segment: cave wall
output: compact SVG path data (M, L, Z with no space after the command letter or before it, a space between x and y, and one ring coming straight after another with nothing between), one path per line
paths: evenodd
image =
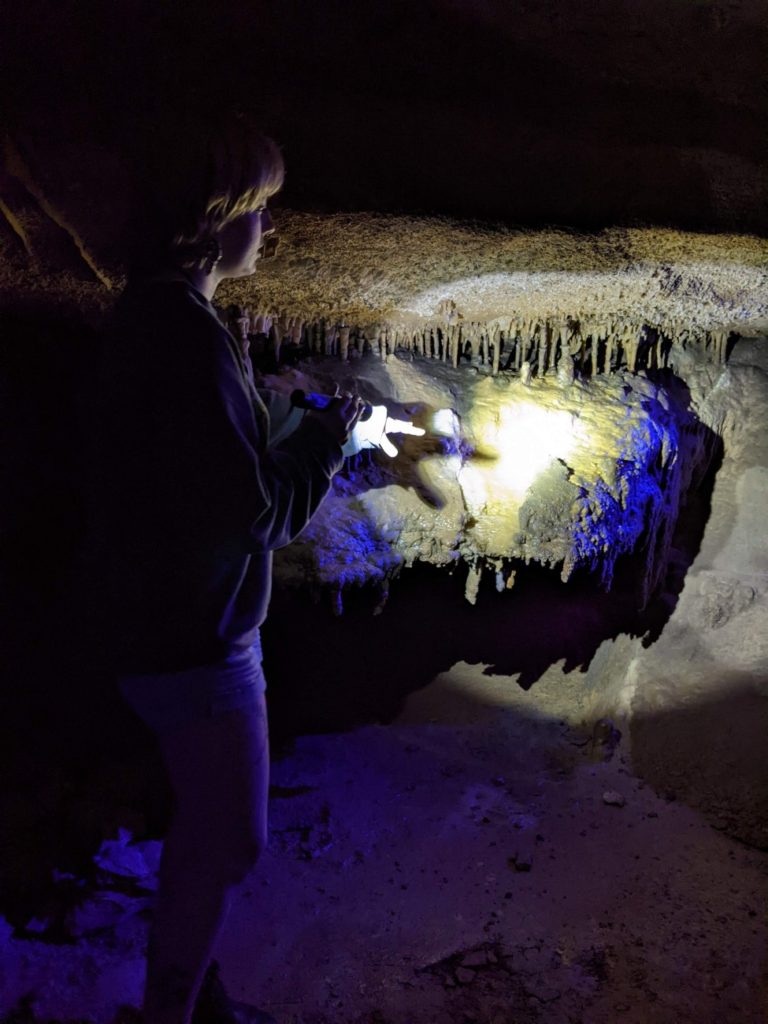
M111 3L42 1L5 9L0 47L0 107L5 131L0 189L0 307L13 309L1 322L4 385L16 417L15 444L3 463L11 578L21 582L32 563L43 567L37 581L51 583L46 567L61 565L78 535L76 390L87 386L94 341L83 321L98 323L122 285L119 237L130 217L131 184L149 145L181 149L189 110L210 111L232 102L253 106L284 149L289 173L282 199L283 254L251 289L222 292L224 298L331 327L354 315L361 330L383 323L431 331L443 298L455 303L468 323L517 318L532 337L575 314L602 331L606 276L611 278L611 314L630 331L652 326L678 335L674 366L687 381L707 373L709 426L726 440L726 471L715 494L715 519L707 543L739 557L721 565L712 553L694 567L667 633L650 653L640 637L607 642L587 674L592 716L610 712L636 718L635 755L657 781L674 775L675 734L657 727L656 708L697 702L712 709L706 730L738 730L738 719L722 719L730 679L751 710L765 680L763 531L745 512L763 503L764 463L746 465L758 441L739 447L737 435L766 402L760 369L723 376L720 351L733 330L759 334L765 325L765 235L768 230L764 69L768 24L763 0L544 0L540 3L386 2L160 4L129 0ZM477 309L475 279L499 268L523 281L504 296L488 292ZM15 609L18 652L39 632L40 600ZM712 368L699 367L697 347L716 354ZM737 404L738 416L716 408L724 393ZM395 267L392 247L408 258ZM60 309L74 311L63 327Z

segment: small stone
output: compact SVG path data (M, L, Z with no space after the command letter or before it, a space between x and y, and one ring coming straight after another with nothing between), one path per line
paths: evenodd
M488 961L486 952L482 950L468 953L463 956L461 960L461 966L467 968L485 966Z
M528 872L532 869L533 856L531 848L520 848L508 860L509 865L515 872Z
M456 979L459 984L466 985L470 984L474 981L476 976L475 971L460 966L456 969L455 974Z
M115 927L120 922L146 909L149 905L148 898L133 898L118 892L97 892L69 912L66 922L68 933L74 937L79 937Z
M51 926L52 922L50 918L34 917L25 924L25 931L35 934L43 934Z
M557 1000L561 994L559 990L543 982L541 985L530 986L526 986L528 992L538 1001L542 1003L548 1003Z
M625 798L620 792L613 790L604 791L602 799L604 803L611 806L623 807L626 803Z

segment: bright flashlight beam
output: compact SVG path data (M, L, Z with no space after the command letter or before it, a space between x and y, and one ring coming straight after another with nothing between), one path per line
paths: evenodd
M490 484L494 491L504 490L517 500L521 499L539 474L545 470L555 459L565 459L575 446L583 429L577 418L567 411L546 409L527 402L520 402L503 407L477 434L483 450L496 455L496 461L491 472L493 484L486 480L488 469L482 475L473 473L469 464L462 471L462 487L470 489L476 502L481 496L473 493L480 487L484 489Z
M556 459L565 459L572 450L576 441L579 424L573 414L560 410L548 410L529 403L522 403L502 408L498 425L491 430L495 437L485 440L499 452L498 474L517 496L522 497L538 475Z

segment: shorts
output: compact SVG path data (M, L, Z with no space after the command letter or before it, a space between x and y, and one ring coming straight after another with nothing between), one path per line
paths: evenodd
M261 645L258 640L252 647L232 655L215 664L177 672L125 676L118 679L118 686L123 697L133 709L156 733L164 734L201 720L215 718L227 712L237 710L256 710L267 687L262 667Z

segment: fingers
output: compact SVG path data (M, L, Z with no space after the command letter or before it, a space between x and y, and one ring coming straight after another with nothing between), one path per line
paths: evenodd
M347 430L351 430L361 417L364 408L364 404L360 398L347 392L341 394L337 384L333 400L331 404L338 409L340 415L346 425Z
M388 456L392 458L398 454L398 450L395 446L389 439L386 434L383 434L381 438L380 445L381 450Z
M414 426L410 421L393 419L388 417L386 421L385 429L385 433L393 433L408 434L414 436L422 436L426 433L424 429Z

